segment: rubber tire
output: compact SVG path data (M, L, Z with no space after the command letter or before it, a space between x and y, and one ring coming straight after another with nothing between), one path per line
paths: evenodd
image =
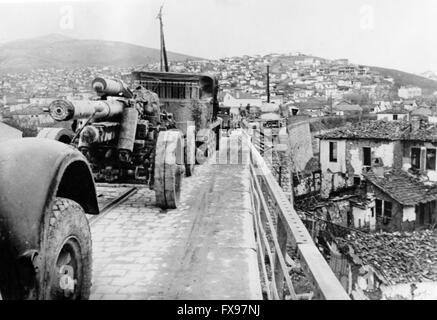
M154 186L156 201L156 205L162 209L176 209L179 203L181 184L185 169L183 163L184 159L183 150L180 146L183 146L183 138L181 132L174 130L160 132L158 136L155 156L154 177Z
M77 285L79 288L76 294L76 300L85 300L89 299L91 286L92 268L92 247L90 227L83 208L77 203L69 199L63 198L56 198L51 211L47 214L45 219L44 236L40 251L42 267L38 282L39 284L38 299L50 299L50 293L47 287L47 283L50 283L50 278L55 276L55 266L58 255L65 241L70 237L74 237L79 245L82 270L82 279Z

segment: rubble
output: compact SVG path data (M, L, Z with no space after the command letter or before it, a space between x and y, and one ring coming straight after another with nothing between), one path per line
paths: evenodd
M437 231L425 230L409 233L405 232L364 234L365 233L353 233L343 238L336 238L340 251L352 258L355 263L363 266L367 265L372 266L380 280L386 284L391 285L402 283L437 281Z

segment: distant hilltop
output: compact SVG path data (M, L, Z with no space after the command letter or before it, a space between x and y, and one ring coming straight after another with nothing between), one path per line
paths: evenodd
M427 71L423 73L422 72L421 76L432 80L437 80L437 74L435 72L431 71Z
M37 69L56 68L72 68L94 66L128 67L160 62L160 50L121 42L97 40L85 40L77 39L58 34L51 34L49 35L30 39L18 40L0 44L0 73L9 73L26 72ZM177 53L168 52L169 61L199 60L199 58Z
M0 44L0 75L7 73L26 73L33 70L54 68L59 69L68 69L86 67L101 67L110 66L116 68L127 68L160 63L160 50L116 41L90 40L77 39L58 34L51 34L33 39L18 40ZM249 71L246 65L255 60L270 63L270 73L280 75L297 68L304 69L306 65L317 61L323 64L333 62L338 65L347 66L351 65L348 59L340 59L332 60L301 53L293 53L287 54L274 53L263 56L259 55L251 56L230 57L217 60L211 60L202 66L202 71L217 71L216 64L225 61L229 64L226 68L230 69L231 73ZM420 87L425 95L434 94L437 90L437 76L432 72L427 72L421 75L417 75L392 69L368 66L359 66L379 74L384 79L391 79L394 91L403 86L415 86ZM200 61L205 59L172 52L168 52L169 62L179 62L183 65L185 61ZM263 79L265 75L264 70L258 76ZM264 68L262 63L258 68ZM284 84L289 80L284 79Z

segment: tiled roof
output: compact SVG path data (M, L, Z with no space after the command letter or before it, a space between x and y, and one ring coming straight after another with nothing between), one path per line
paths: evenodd
M409 283L431 281L437 281L437 233L427 230L423 231L410 233L376 233L370 234L358 233L354 233L344 238L336 238L336 241L343 252L347 253L352 258L354 262L360 265L369 265L376 271L379 278L388 284Z
M397 122L391 121L366 121L364 122L356 123L352 125L349 125L338 128L325 133L316 137L323 139L370 139L393 140L399 140L401 137L401 133L409 128L409 123L401 121Z
M317 136L316 137L320 139L348 139L352 140L361 139L384 140L392 140L390 141L403 140L423 141L432 142L437 142L437 124L427 123L423 123L419 129L414 129L409 121L387 121L383 120L377 121L373 121L366 121L345 126L338 128Z
M424 107L420 107L416 109L411 112L412 115L430 115L432 112L433 111L429 108Z
M313 157L306 163L304 171L311 172L320 171L320 162L318 158L319 157Z
M399 203L405 205L413 206L422 203L427 203L434 200L437 200L437 185L435 184L429 186L419 180L419 178L413 176L402 170L397 169L393 169L385 172L384 177L377 176L371 171L365 175L368 181L370 182Z
M359 112L364 110L358 105L356 104L350 104L342 103L333 107L333 110L346 111L355 111Z
M404 109L400 109L392 108L393 109L389 109L376 113L379 114L406 114L410 113L408 111Z

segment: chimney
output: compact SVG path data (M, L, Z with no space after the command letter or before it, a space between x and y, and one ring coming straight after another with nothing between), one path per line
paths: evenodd
M417 131L421 128L421 122L422 120L417 116L412 116L410 120L410 132Z

